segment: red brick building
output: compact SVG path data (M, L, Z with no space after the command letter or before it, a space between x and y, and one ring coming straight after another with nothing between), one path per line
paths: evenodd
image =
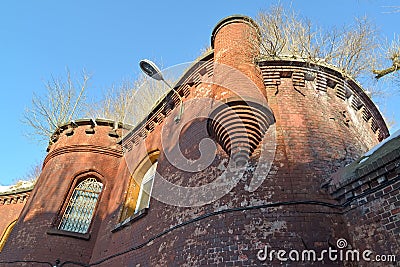
M197 266L201 265L238 266L277 265L286 264L307 266L312 265L356 266L363 263L343 258L318 258L329 248L346 253L345 249L371 250L374 255L400 255L399 233L400 229L400 151L399 138L394 138L369 155L360 157L390 135L379 110L356 82L331 66L319 65L289 58L270 60L259 58L258 26L248 17L232 16L221 20L213 30L211 39L212 49L189 68L167 95L156 104L146 119L133 128L105 120L79 120L64 125L53 135L40 177L0 253L0 266ZM290 250L316 252L317 258L304 261L297 260L294 252L288 256ZM267 251L287 250L286 259L270 258ZM0 227L15 219L2 217ZM173 120L181 111L181 120Z
M13 228L16 223L23 208L33 188L33 183L27 183L19 186L9 186L4 189L0 189L0 215L1 213L0 222L0 253Z

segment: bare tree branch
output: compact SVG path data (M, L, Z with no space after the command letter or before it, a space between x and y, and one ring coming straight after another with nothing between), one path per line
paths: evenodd
M87 108L86 113L86 117L97 118L105 118L126 123L128 124L135 125L146 117L154 106L157 100L161 98L169 89L164 83L149 78L139 77L136 81L126 80L117 85L113 85L108 89L106 91L101 100L91 104ZM169 81L170 84L173 84L173 81Z
M29 126L31 130L30 135L32 138L40 141L47 141L49 138L59 126L82 114L82 103L84 102L85 94L90 76L83 72L79 92L76 83L72 79L69 71L67 69L67 80L53 78L45 84L46 92L44 95L33 94L31 107L27 108L23 116L23 122Z
M386 52L386 59L393 65L389 67L381 70L373 70L373 73L377 75L374 78L379 79L387 75L395 72L399 70L400 68L400 38L399 36L395 36L391 43L390 43L383 47Z
M333 64L344 72L355 77L366 71L370 70L375 62L373 55L375 50L378 46L376 30L366 18L356 19L354 24L339 30L335 29L325 30L312 23L309 19L301 17L294 11L285 9L280 5L270 7L270 11L264 12L259 12L257 21L260 27L261 37L261 56L268 58L278 58L282 56L304 59L305 61L317 63L322 62Z

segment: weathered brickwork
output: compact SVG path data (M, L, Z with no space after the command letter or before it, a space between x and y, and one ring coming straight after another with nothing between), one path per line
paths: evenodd
M258 56L257 25L248 17L234 16L224 19L216 25L211 38L213 50L188 69L176 86L152 111L147 119L122 136L122 126L103 120L80 120L63 126L54 135L45 160L42 174L7 243L0 255L0 262L23 260L36 267L41 262L66 266L234 266L283 265L279 260L262 261L256 257L261 249L310 250L321 251L336 246L339 238L347 239L352 247L373 249L376 253L399 254L399 158L373 164L357 171L352 177L345 167L388 136L388 130L379 111L357 83L331 67L287 59L263 60ZM75 185L82 177L93 176L104 184L88 234L76 234L56 229ZM132 215L125 211L132 202L129 195L140 182L135 180L149 154L157 156L157 172L154 182L150 207L137 214ZM357 266L354 262L327 259L322 262L286 262L291 265L310 266ZM222 176L226 177L225 183L234 185L226 193L211 201L206 201L217 192L217 186L202 190ZM198 159L203 159L202 141L212 138L214 146L209 164L204 166ZM190 196L175 188L165 189L163 180L183 188L200 188ZM178 95L184 99L184 111L178 124L173 119L179 112L180 101ZM195 172L179 167L188 163ZM176 151L182 152L182 158L172 156ZM243 171L243 175L237 176L234 171Z
M0 220L0 252L7 239L9 232L12 227L13 223L18 219L21 212L29 196L32 189L30 188L21 190L17 190L14 192L4 193L0 194L0 215L1 213Z
M331 194L339 201L344 208L344 217L347 223L348 228L351 229L350 236L354 246L363 250L368 249L382 255L394 255L398 256L400 253L400 184L400 140L398 137L387 142L371 155L358 160L337 173L331 183L330 190Z

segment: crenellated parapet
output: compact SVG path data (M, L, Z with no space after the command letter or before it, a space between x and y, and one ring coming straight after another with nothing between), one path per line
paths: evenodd
M122 151L120 143L124 131L129 129L130 126L123 125L122 123L104 119L80 119L65 124L59 127L50 139L49 145L47 149L48 153L44 161L44 167L50 159L62 154L74 152L83 152L98 153L118 157L122 157Z
M371 146L381 141L390 135L385 122L380 112L371 99L356 81L350 77L343 74L333 66L313 64L298 60L281 58L280 60L265 60L258 62L262 71L265 87L275 90L275 94L279 94L279 89L282 79L290 79L294 90L298 91L298 94L305 96L315 95L322 98L325 97L327 101L336 102L341 102L349 108L337 111L342 113L344 123L350 127L355 126L364 129L369 129L371 133L370 136L374 136L374 141ZM326 104L321 102L321 106ZM328 116L326 120L331 119ZM316 96L315 100L319 101Z

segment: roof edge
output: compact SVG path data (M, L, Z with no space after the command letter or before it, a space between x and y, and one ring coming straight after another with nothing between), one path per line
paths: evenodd
M9 196L11 195L23 193L32 191L36 183L32 183L32 184L26 187L11 189L6 191L0 192L0 197L3 196Z

